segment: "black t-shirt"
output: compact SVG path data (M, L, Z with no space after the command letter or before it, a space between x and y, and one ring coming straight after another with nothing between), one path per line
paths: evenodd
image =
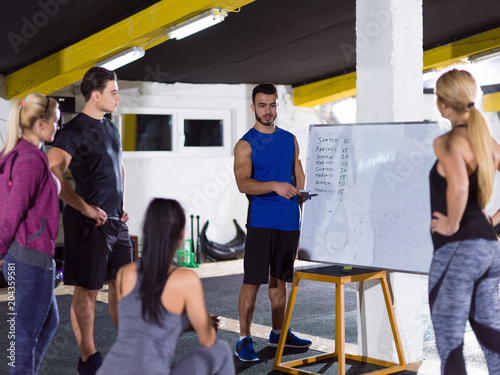
M61 131L57 133L53 146L62 149L72 156L69 168L75 181L75 192L79 195L88 203L99 207L105 211L109 219L119 219L121 215L123 195L122 150L118 130L113 122L104 117L100 121L81 113L65 125Z

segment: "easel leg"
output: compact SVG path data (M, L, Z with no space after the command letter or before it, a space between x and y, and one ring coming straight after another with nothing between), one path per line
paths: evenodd
M338 360L338 374L341 375L345 374L345 321L344 310L345 306L344 301L344 284L340 283L336 283L336 293L335 334L335 350L337 354Z
M382 288L390 322L393 335L397 352L400 365L406 366L406 363L403 350L396 319L394 311L391 297L389 287L385 273L380 279Z

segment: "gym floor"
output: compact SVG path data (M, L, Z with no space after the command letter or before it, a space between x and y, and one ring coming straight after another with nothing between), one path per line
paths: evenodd
M283 357L284 362L291 360L333 351L335 335L334 327L335 315L335 285L305 280L301 280L291 320L291 329L298 335L312 340L313 344L309 350L285 350ZM233 350L239 335L239 328L237 303L239 290L243 277L243 264L241 259L221 262L204 263L198 268L193 269L202 279L207 307L210 314L219 315L220 321L218 337L228 342ZM60 324L42 363L39 374L56 375L77 374L76 367L79 355L78 347L74 338L69 317L69 309L73 287L61 285L55 289L58 302L60 315ZM259 292L252 330L256 351L260 358L260 362L244 363L235 358L236 374L281 374L272 368L276 350L267 346L271 323L270 304L267 295L267 286L263 286ZM423 362L408 364L408 370L398 374L434 375L439 373L439 359L435 347L434 338L428 312L428 307L424 300L424 358ZM116 338L116 332L107 311L107 290L103 289L99 294L96 309L96 346L105 355ZM357 354L356 284L345 285L345 331L346 353ZM479 375L488 374L483 355L468 326L465 342L465 353L469 374ZM191 332L181 337L177 347L175 360L198 345L196 335ZM304 370L324 374L338 374L336 361L330 361L307 366ZM351 375L367 373L376 369L372 366L348 362L346 373ZM0 316L7 317L7 289L0 289ZM7 347L7 325L3 323L0 327L0 351L5 354ZM297 261L296 268L301 269L319 265L314 263ZM0 375L9 373L5 361L0 362Z

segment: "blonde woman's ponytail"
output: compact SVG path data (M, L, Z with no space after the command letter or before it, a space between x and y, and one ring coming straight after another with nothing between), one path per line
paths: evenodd
M493 147L493 140L489 128L483 115L474 106L470 106L470 115L468 125L469 132L478 164L478 201L480 205L484 207L490 199L493 191L493 186L495 171L492 149Z
M4 145L0 153L2 157L6 155L15 147L19 140L22 134L20 123L20 116L22 109L22 104L21 100L14 100L11 107L7 123L7 133Z

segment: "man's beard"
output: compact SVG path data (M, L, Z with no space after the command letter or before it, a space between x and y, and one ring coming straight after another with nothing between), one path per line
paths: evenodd
M271 120L269 121L264 120L261 116L260 118L256 113L255 115L256 121L260 123L265 126L269 126L273 125L274 122L276 118L276 116L271 116Z

